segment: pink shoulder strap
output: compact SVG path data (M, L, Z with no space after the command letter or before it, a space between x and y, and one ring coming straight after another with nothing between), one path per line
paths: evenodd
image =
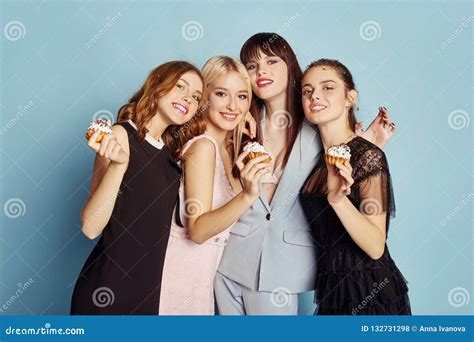
M216 156L219 151L219 147L218 144L214 138L208 134L205 133L198 136L194 137L187 142L183 148L181 153L182 153L183 156L186 152L192 145L196 141L204 138L210 140L213 144L216 150Z

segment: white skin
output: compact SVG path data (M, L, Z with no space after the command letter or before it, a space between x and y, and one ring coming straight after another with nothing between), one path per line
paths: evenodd
M272 114L286 109L286 90L288 86L288 69L286 64L280 57L274 56L269 56L260 51L258 60L249 61L246 65L251 81L253 91L255 95L263 100L266 108L266 120L263 145L273 158L273 169L283 161L287 148L291 148L287 143L287 130L272 124ZM366 131L362 132L362 126L358 125L356 133L361 136L382 148L395 131L395 127L390 120L386 108L380 107L379 113ZM271 201L278 185L279 184L268 183L264 183L263 187L267 196L268 203ZM270 79L272 83L263 87L259 86L258 81L262 79Z
M320 131L324 149L346 142L354 132L349 125L348 115L350 109L356 101L358 93L354 90L348 90L336 71L332 68L322 66L310 68L304 77L302 83L303 106L306 118L311 122L318 125ZM347 197L351 191L351 187L354 182L352 175L352 168L348 160L343 164L337 162L335 166L327 164L328 173L327 180L327 198L329 203L334 210L354 242L373 259L379 259L384 253L386 234L386 213L378 215L365 215L358 210ZM326 107L320 110L316 109L317 104Z
M115 125L112 129L112 133L105 136L100 143L95 142L99 132L94 133L88 141L89 147L96 152L96 156L89 196L81 212L82 231L88 238L93 239L100 235L110 219L122 180L128 166L129 156L129 146L127 132L121 125ZM181 77L171 91L159 100L157 112L146 126L149 135L158 140L169 125L181 125L190 120L197 110L203 90L203 85L199 76L193 72L186 72Z
M227 177L236 195L233 199L218 209L212 210L215 163L215 147L208 139L201 139L195 142L186 152L184 156L185 192L186 199L191 200L196 203L199 211L188 215L188 226L190 239L199 244L203 243L213 236L225 230L242 215L246 212L259 195L259 178L264 174L270 172L269 164L263 162L268 156L261 156L250 161L244 165L242 161L247 156L248 152L242 153L238 158L236 163L240 171L240 181L234 178L231 173L233 161L229 152L226 147L226 138L246 116L250 103L246 84L238 72L233 71L222 75L208 85L208 104L205 114L206 132L217 141Z

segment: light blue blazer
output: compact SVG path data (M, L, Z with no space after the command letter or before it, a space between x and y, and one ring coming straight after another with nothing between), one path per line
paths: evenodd
M281 288L292 293L299 293L313 290L315 286L316 272L316 249L308 223L299 200L299 194L303 184L315 166L318 156L322 150L320 138L315 129L304 121L300 132L297 137L271 203L269 204L260 184L260 196L232 228L230 236L218 269L221 274L242 285L253 290L272 292Z

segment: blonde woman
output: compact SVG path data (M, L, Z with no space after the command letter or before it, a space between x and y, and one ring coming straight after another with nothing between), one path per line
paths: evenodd
M208 60L202 70L205 84L208 88L207 103L201 117L206 127L205 133L195 137L186 143L181 151L183 171L179 192L179 203L175 209L163 272L159 315L214 315L213 281L232 225L252 204L259 196L259 178L270 171L270 164L264 162L266 155L251 160L244 165L245 152L238 156L245 119L251 102L252 88L246 69L239 61L231 57L219 56ZM240 172L240 179L232 169L236 164ZM228 140L229 133L233 133L232 145Z

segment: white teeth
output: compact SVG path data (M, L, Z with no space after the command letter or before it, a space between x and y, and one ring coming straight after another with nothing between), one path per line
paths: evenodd
M174 107L184 114L186 114L187 111L185 107L179 104L173 104Z
M320 105L311 107L312 110L320 110L326 108L325 106L318 106Z
M260 81L259 84L262 85L269 84L273 82L269 80L263 80L265 81Z
M235 119L237 115L227 114L222 114L225 118L230 119Z

